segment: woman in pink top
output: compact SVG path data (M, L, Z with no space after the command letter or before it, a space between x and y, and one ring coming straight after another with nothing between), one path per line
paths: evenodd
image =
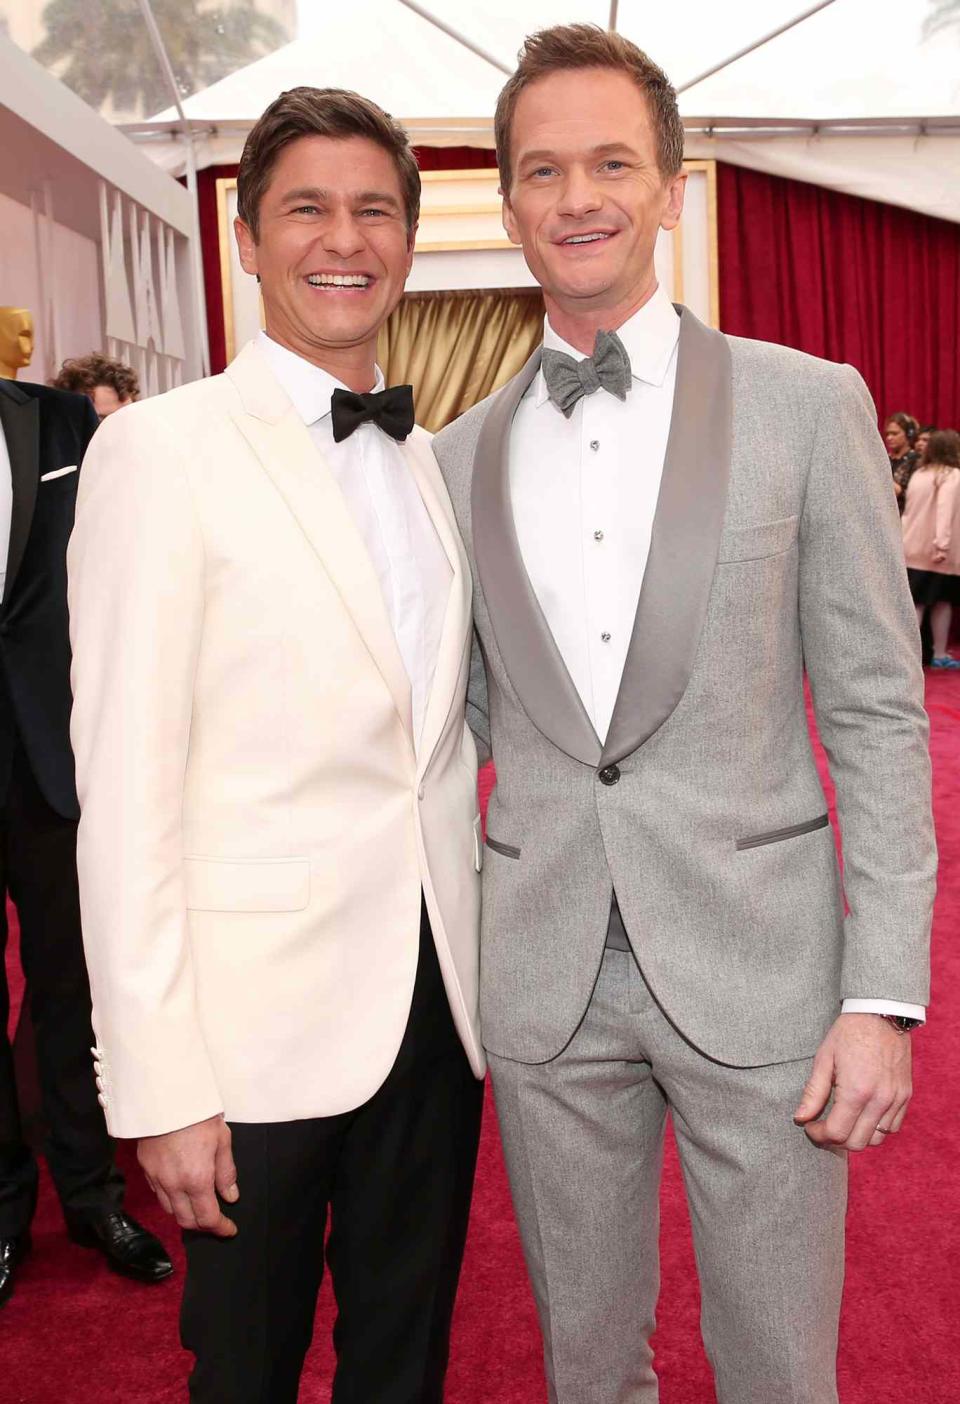
M952 430L937 430L930 434L921 463L911 477L902 520L905 555L912 594L920 622L926 609L930 609L933 640L933 668L960 669L960 662L947 653L953 607L960 604L960 434Z

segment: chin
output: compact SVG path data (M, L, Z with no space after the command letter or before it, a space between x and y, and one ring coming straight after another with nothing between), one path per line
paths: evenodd
M545 270L547 277L541 281L556 295L573 298L590 298L607 293L617 280L616 271L595 266L571 271L569 267Z

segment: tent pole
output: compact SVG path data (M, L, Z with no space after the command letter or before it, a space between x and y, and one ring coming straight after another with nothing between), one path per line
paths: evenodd
M710 67L676 89L678 95L693 87L766 44L834 3L834 0L820 0L820 2L741 49L721 62Z
M400 0L400 2L423 19L487 62L509 76L513 73L513 68L507 65L459 31L434 15L415 0Z
M139 5L151 42L178 116L179 124L185 147L187 189L191 197L192 227L191 237L194 290L194 307L199 343L202 375L210 374L210 362L207 317L203 271L197 181L197 170L192 125L184 110L179 90L166 47L155 18L150 0L138 0Z

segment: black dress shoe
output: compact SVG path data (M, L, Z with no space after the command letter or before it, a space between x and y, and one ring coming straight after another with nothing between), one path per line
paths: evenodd
M0 1308L6 1303L13 1293L17 1268L29 1252L31 1245L30 1235L25 1233L17 1236L0 1237Z
M97 1249L102 1253L111 1269L120 1274L141 1282L157 1283L173 1273L173 1265L159 1240L129 1215L119 1211L105 1213L67 1216L67 1227L70 1238L80 1245Z

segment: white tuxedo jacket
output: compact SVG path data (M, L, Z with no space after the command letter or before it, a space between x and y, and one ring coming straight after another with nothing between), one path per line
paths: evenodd
M416 429L402 450L454 571L438 661L418 758L412 736L410 689L371 562L333 476L259 350L250 344L224 373L130 407L101 426L85 460L68 560L74 699L72 727L81 811L78 857L84 936L94 1004L95 1068L109 1130L122 1138L164 1133L223 1111L232 1121L267 1122L331 1115L362 1105L390 1072L406 1026L417 964L421 889L425 895L453 1018L475 1073L485 1070L477 1022L480 837L474 745L463 719L470 646L471 576L427 434Z

